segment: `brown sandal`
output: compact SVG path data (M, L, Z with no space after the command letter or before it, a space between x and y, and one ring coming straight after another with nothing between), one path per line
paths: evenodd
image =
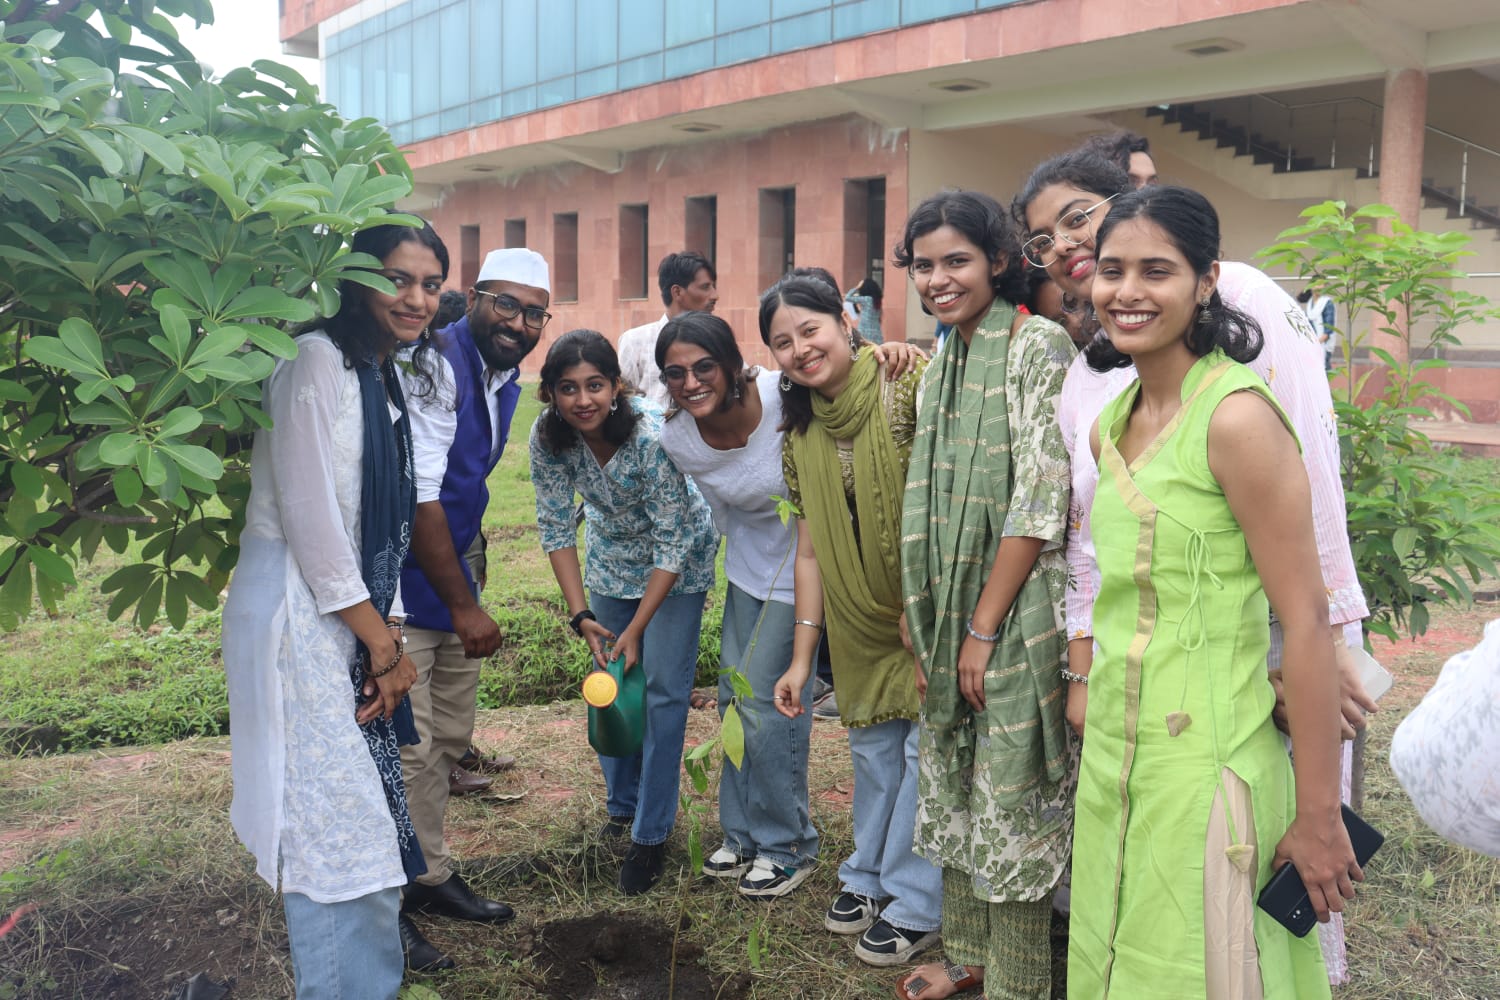
M980 970L979 974L971 973L968 967L945 960L940 963L930 963L920 966L898 982L895 988L896 1000L940 1000L982 986L982 967L973 967ZM941 969L941 977L932 982L922 971L934 967ZM929 995L927 991L950 984L951 992Z
M690 709L701 710L713 709L717 707L717 690L710 688L701 688L692 690L689 700Z

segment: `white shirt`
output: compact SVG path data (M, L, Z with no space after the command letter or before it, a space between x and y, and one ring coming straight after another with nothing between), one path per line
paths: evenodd
M759 392L763 416L743 448L718 450L704 442L695 420L681 411L663 422L660 445L680 471L692 478L709 504L717 530L726 537L725 574L730 583L757 600L772 600L791 605L794 597L793 576L796 542L795 522L781 523L774 498L789 495L782 473L782 432L777 429L782 419L781 397L772 375L762 372L748 384L747 391Z
M1333 353L1337 348L1337 331L1335 326L1325 324L1323 319L1325 308L1333 302L1329 295L1320 295L1306 304L1305 313L1317 337L1323 337L1326 333L1327 339L1321 342L1321 346L1325 353Z
M1298 304L1260 271L1242 263L1222 262L1218 289L1225 302L1256 319L1264 336L1264 349L1248 366L1264 380L1289 417L1297 433L1311 487L1315 534L1332 624L1346 625L1345 634L1352 641L1360 641L1358 624L1369 613L1355 571L1347 533L1347 517L1340 469L1338 438L1331 397L1314 333ZM1067 547L1070 572L1065 605L1069 639L1092 635L1092 608L1100 583L1090 525L1090 513L1100 474L1089 443L1091 431L1103 407L1136 379L1134 366L1102 373L1092 371L1081 352L1067 375L1057 411L1065 445L1071 457L1072 483Z
M670 407L670 396L660 378L660 372L655 360L655 349L659 333L670 318L665 312L657 321L630 329L620 336L617 350L623 378L648 399L664 411Z
M1482 641L1473 649L1458 653L1445 664L1437 681L1418 706L1398 726L1392 738L1390 760L1392 768L1423 820L1442 836L1484 854L1500 857L1500 750L1500 619L1487 624Z
M355 650L355 635L335 612L368 599L359 559L363 410L357 374L344 366L342 354L324 333L299 336L297 358L279 363L266 383L262 400L275 425L256 434L252 455L251 487L238 562L223 613L223 653L231 717L233 793L229 816L236 832L256 859L256 872L273 886L325 903L347 900L406 883L394 825L378 773L354 715L354 695L347 667Z
M434 391L424 396L416 396L422 383L402 365L397 366L411 419L417 503L438 501L446 471L447 458L456 436L457 423L455 374L448 360L435 350L429 353L435 360ZM506 385L520 376L517 368L497 373L486 368L476 348L471 348L485 374L484 388L491 428L491 462L497 459L502 437L499 393Z

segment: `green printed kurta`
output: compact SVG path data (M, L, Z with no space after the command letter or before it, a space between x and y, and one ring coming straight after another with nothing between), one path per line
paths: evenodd
M1208 426L1219 403L1232 392L1252 390L1277 405L1255 373L1215 352L1197 362L1184 380L1182 408L1140 456L1126 466L1116 447L1139 391L1139 382L1106 406L1099 420L1101 480L1091 513L1102 584L1094 612L1097 652L1090 675L1088 710L1078 792L1068 976L1070 994L1095 998L1312 998L1330 995L1316 934L1298 940L1253 904L1258 890L1269 879L1272 854L1295 812L1293 772L1271 717L1274 695L1265 671L1269 609L1244 536L1208 463Z
M967 345L955 334L931 365L926 378L903 515L903 587L912 642L929 676L921 729L916 843L932 862L970 874L975 897L990 902L1039 900L1051 892L1069 858L1076 751L1063 717L1066 687L1058 672L1066 661L1063 608L1066 580L1064 542L1070 486L1069 468L1055 409L1074 349L1061 327L1041 318L1030 318L1012 334L1013 308L998 300ZM1000 628L985 674L986 710L976 714L959 693L955 665L974 608L1003 536L1040 538L1046 544Z

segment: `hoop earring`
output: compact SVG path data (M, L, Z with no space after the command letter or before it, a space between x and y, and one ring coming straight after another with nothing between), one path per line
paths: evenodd
M779 388L784 393L789 393L793 389L793 384L785 374L783 374L780 379Z
M1209 299L1204 299L1199 305L1199 309L1197 317L1197 323L1201 326L1206 326L1212 323L1213 319L1210 309Z
M611 413L617 412L618 406L618 396L613 397L609 408Z

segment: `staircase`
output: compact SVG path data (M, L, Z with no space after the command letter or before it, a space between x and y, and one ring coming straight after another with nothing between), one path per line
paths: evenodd
M1199 163L1260 197L1288 200L1340 198L1357 205L1378 201L1380 106L1354 97L1289 106L1263 94L1238 98L1153 107L1127 117L1144 119L1153 142L1178 134L1198 149L1191 156L1182 142L1164 142L1189 160L1202 161L1204 147L1212 145L1214 164ZM1473 229L1477 239L1500 239L1500 154L1429 126L1423 185L1423 227L1434 230Z

